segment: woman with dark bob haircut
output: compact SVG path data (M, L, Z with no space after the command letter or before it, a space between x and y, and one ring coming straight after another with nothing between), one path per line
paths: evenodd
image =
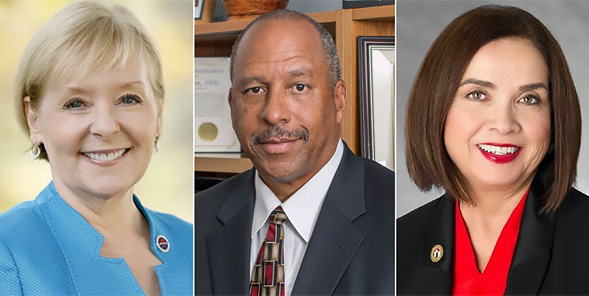
M435 187L445 190L444 195L398 219L397 256L397 291L399 295L410 294L494 295L503 294L589 294L589 283L587 279L589 235L589 197L573 188L581 138L581 116L578 96L564 55L557 41L543 24L529 13L519 8L493 5L479 7L463 14L451 22L434 41L424 59L412 87L406 113L407 165L411 178L421 190L428 191Z

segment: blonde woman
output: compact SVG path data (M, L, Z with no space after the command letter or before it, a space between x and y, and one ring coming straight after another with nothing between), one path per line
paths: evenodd
M152 211L143 207L133 192L134 186L144 175L152 155L158 148L158 137L161 132L164 92L161 63L153 42L133 14L123 6L111 6L82 0L67 6L46 23L33 38L24 53L17 72L15 101L19 123L32 142L31 157L49 161L53 180L33 201L23 203L0 215L0 294L46 294L50 295L83 294L130 294L171 295L192 294L192 244L193 226L173 216Z

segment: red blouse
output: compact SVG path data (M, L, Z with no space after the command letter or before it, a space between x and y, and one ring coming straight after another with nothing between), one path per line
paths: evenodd
M507 278L513 255L519 231L524 206L528 193L527 192L513 211L503 228L484 271L480 273L477 267L473 248L460 210L459 203L456 201L455 220L455 242L456 246L454 260L454 279L452 293L454 295L503 295L505 291L507 282Z

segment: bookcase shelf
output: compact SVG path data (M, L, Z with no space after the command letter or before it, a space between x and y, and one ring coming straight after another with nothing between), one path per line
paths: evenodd
M354 153L360 154L360 129L358 89L357 48L357 36L394 36L395 28L395 5L373 7L349 9L343 9L325 12L309 13L308 15L326 28L334 38L340 58L342 79L346 82L348 95L345 115L342 127L342 137ZM217 57L230 56L232 46L238 35L254 18L211 23L195 23L195 57ZM241 154L237 154L231 157L218 157L224 154L213 154L217 156L205 156L201 154L195 154L195 172L239 173L252 167L251 162Z

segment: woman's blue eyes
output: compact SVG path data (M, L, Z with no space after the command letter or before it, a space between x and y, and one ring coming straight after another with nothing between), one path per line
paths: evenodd
M128 105L141 103L142 101L140 97L136 95L132 94L125 94L121 99L121 103Z
M63 105L63 109L70 110L76 110L81 109L88 106L87 102L80 98L73 98L69 100ZM138 95L132 94L126 94L121 97L117 103L118 104L127 105L131 105L140 104L144 101Z
M74 99L71 99L64 104L64 109L79 109L85 106L85 104L82 100L77 98L72 98Z

